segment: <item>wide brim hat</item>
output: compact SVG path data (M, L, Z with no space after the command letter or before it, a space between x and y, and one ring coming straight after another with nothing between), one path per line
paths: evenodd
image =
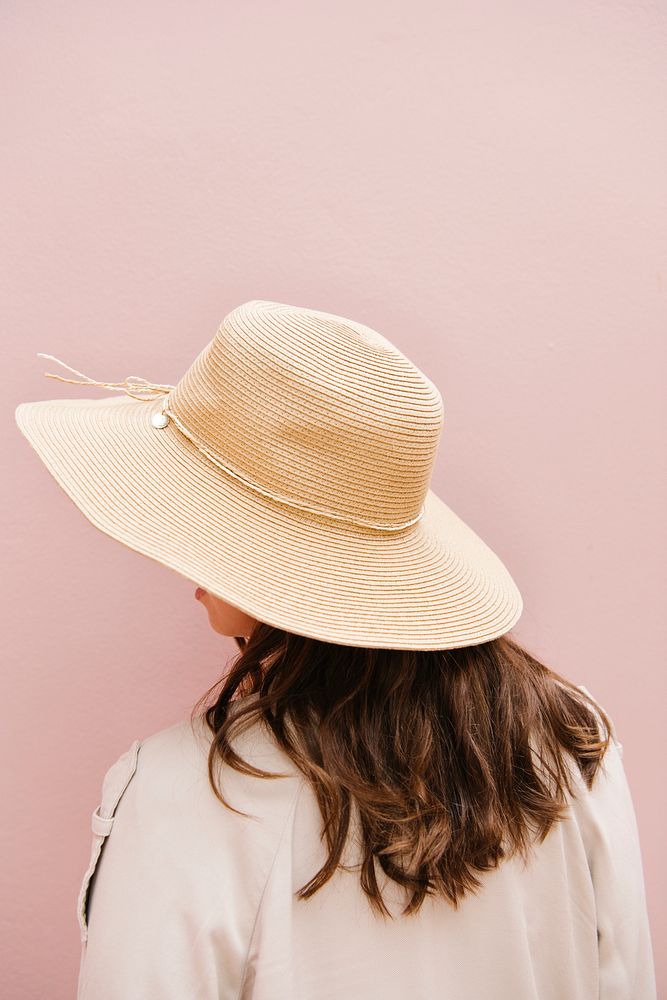
M159 385L131 375L121 383L99 382L83 375L83 384L120 389L122 394L97 398L63 398L20 403L15 410L16 423L54 478L93 525L133 550L159 562L264 623L306 636L357 647L416 649L454 648L486 642L509 631L522 614L522 597L507 568L487 544L429 487L444 417L443 401L436 386L384 336L364 325L332 313L254 299L227 313L217 332L176 385Z

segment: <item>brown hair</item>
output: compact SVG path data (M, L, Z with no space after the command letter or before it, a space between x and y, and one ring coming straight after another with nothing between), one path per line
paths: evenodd
M566 811L565 789L573 793L566 759L573 760L590 789L612 734L612 722L601 707L573 684L547 667L507 635L478 645L433 651L349 647L298 635L258 622L228 671L194 706L192 718L219 686L215 701L201 713L213 735L208 758L209 781L219 801L236 813L215 784L213 766L217 758L239 771L264 778L281 777L250 765L234 752L229 740L237 724L242 732L259 717L269 726L277 742L313 786L322 813L329 855L323 867L296 893L298 899L310 897L333 876L341 860L354 806L358 811L363 848L360 882L375 912L390 917L377 882L376 859L385 873L412 894L403 915L417 912L427 894L439 893L457 909L460 898L481 884L475 873L487 871L518 852L527 859L533 835L541 842ZM255 694L249 701L230 708L233 699Z

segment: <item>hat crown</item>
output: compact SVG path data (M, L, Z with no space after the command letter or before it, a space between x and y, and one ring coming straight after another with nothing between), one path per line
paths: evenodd
M188 428L193 438L240 476L288 502L343 518L364 519L389 527L418 516L426 498L443 424L443 402L437 387L387 339L368 326L331 313L264 300L251 300L230 311L224 318L213 340L204 348L169 395L169 408Z

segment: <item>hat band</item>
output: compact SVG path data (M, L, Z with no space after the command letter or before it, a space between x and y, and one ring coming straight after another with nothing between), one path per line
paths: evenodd
M162 414L169 418L190 442L215 465L244 484L257 492L277 501L299 509L338 520L377 530L397 531L417 523L424 516L425 510L424 505L416 517L399 524L391 525L384 525L345 515L336 514L332 511L299 503L292 499L268 490L254 481L243 476L225 464L200 441L191 432L174 412L167 405L168 400L165 400L158 415ZM167 422L160 421L154 425L161 429L167 426Z
M74 384L87 384L124 392L134 398L143 401L150 401L161 396L166 396L159 412L153 415L157 419L152 426L163 430L171 420L179 430L206 458L219 468L253 490L276 501L298 509L344 522L381 531L395 531L402 530L420 521L426 512L424 504L416 517L398 524L387 525L345 515L341 515L329 510L298 503L292 499L268 490L256 482L241 475L224 463L200 441L192 433L177 415L168 408L168 394L176 386L151 382L139 376L128 376L121 382L99 381L91 378L61 361L55 356L38 352L38 356L52 359L71 371L82 376L82 379L68 379L54 373L43 373L48 377Z

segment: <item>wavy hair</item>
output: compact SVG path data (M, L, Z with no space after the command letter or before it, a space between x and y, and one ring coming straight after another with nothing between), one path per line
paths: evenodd
M527 859L534 837L540 842L568 809L564 791L574 794L567 761L575 763L589 790L613 733L611 721L604 710L571 682L552 671L507 634L477 645L432 651L352 647L297 635L258 621L247 641L236 639L240 649L228 672L197 701L190 716L201 715L213 736L208 755L209 781L217 798L231 810L246 816L225 800L214 778L214 763L222 761L240 772L267 779L283 776L256 768L236 754L231 744L234 735L262 718L278 744L313 786L322 816L329 855L323 867L295 894L300 900L312 896L334 875L341 862L353 808L358 812L362 842L361 885L377 915L391 916L378 885L375 864L412 895L402 915L416 913L426 896L436 892L456 908L466 892L482 885L476 873L487 871L518 852Z

